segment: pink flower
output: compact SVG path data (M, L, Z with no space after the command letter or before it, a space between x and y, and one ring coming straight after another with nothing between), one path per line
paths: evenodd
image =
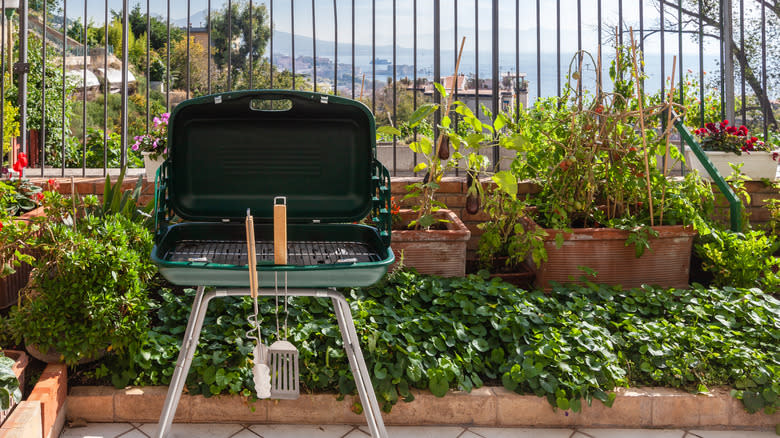
M776 152L773 152L772 155L772 159L776 161L778 161L779 156L780 158L780 153Z

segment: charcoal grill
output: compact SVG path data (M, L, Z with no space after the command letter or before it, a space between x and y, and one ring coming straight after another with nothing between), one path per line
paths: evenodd
M348 303L334 288L368 286L379 280L395 260L390 246L390 180L388 171L376 158L374 117L364 105L352 100L310 92L271 90L255 90L225 93L181 102L169 118L169 156L158 171L155 184L155 243L151 257L163 276L174 285L198 286L176 366L160 418L157 437L167 436L200 335L209 301L217 297L249 295L249 274L244 216L249 208L255 219L257 277L261 296L274 296L274 278L285 276L289 296L330 297L372 436L387 437L385 428L356 334ZM273 218L274 197L287 198L287 264L275 264ZM368 216L372 220L367 224L356 223ZM217 288L206 292L206 285Z

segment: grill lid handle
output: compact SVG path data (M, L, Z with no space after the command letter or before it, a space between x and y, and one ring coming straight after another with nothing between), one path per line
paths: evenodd
M274 263L277 265L287 265L287 223L286 206L287 198L283 196L278 196L274 198L274 220L273 224L274 232Z

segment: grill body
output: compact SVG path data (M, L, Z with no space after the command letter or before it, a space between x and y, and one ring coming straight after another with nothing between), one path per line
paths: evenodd
M274 287L274 272L287 272L287 287L354 287L370 285L378 281L394 261L393 253L382 241L375 228L356 224L289 224L288 229L288 265L278 266L273 264L273 228L271 224L256 224L255 228L258 278L260 287ZM239 223L219 224L204 222L189 222L169 226L153 250L152 258L165 278L172 283L180 285L199 285L203 284L225 287L248 287L247 248L244 224Z

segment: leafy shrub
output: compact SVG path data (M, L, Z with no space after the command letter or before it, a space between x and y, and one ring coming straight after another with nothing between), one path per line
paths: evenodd
M555 407L579 411L583 398L588 404L595 398L610 406L614 399L612 388L631 385L664 385L698 391L709 385L731 385L750 412L763 408L772 413L780 404L776 382L780 380L780 353L776 341L780 336L780 302L756 289L707 289L698 285L689 290L666 290L648 287L625 291L597 285L556 287L549 295L517 289L508 284L478 276L445 279L401 272L372 287L346 291L377 397L386 411L400 399L412 401L411 387L424 388L441 397L452 387L468 391L487 382L501 382L510 390L544 396ZM249 298L222 298L212 301L187 383L189 392L209 396L224 393L251 395L253 386L249 358L253 345L245 336L252 304ZM291 340L300 351L301 386L308 391L334 391L346 396L356 390L329 300L298 297L290 305ZM180 295L165 290L154 317L161 323L152 328L132 361L134 369L119 384L169 384L194 293L191 289ZM266 340L273 339L273 316L260 323ZM260 300L260 315L274 315L273 300ZM102 375L117 374L122 368L102 367Z
M44 253L36 260L29 284L20 296L20 305L12 310L11 322L18 341L34 344L42 351L53 349L60 352L65 363L74 364L84 358L95 357L106 349L123 353L136 344L149 327L148 298L145 285L154 273L154 267L147 258L151 250L151 233L141 225L133 222L120 215L101 217L89 216L79 221L75 230L70 226L55 223L42 236Z
M0 351L0 409L5 410L10 409L12 402L19 403L22 399L22 394L19 386L19 382L12 368L15 362L14 360L4 355Z
M714 275L713 284L717 286L754 287L761 287L767 290L780 290L780 278L777 272L780 267L780 258L772 256L780 247L780 243L775 235L768 235L760 231L748 231L744 233L736 233L729 231L712 230L714 231L695 245L695 252L702 260L702 269Z

